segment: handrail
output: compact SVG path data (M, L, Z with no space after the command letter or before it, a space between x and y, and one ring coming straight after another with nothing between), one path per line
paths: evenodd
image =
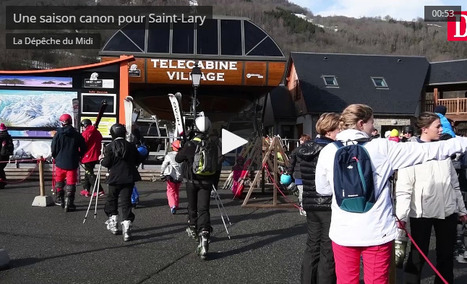
M446 114L453 114L458 115L463 114L467 114L467 98L453 98L451 99L438 99L438 105L442 105L446 107L447 111L446 110ZM426 106L425 104L426 110L431 110L432 112L434 107L431 103L431 105L427 102Z

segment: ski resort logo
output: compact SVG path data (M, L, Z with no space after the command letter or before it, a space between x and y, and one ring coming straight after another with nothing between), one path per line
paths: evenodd
M467 11L462 11L461 13L458 21L448 21L447 24L447 37L448 41L467 41Z
M139 69L138 68L137 64L132 64L129 69L129 76L132 77L141 77L141 70Z
M98 72L95 72L91 73L88 79L84 79L83 86L85 88L99 88L110 89L114 88L114 79L101 79L99 78L99 74Z

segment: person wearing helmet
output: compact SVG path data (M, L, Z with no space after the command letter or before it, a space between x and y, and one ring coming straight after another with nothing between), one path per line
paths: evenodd
M120 200L122 213L122 221L121 223L124 242L131 240L131 228L135 218L132 208L131 197L136 180L140 182L141 178L136 166L140 163L140 156L135 145L125 140L126 133L126 129L124 125L117 123L111 126L110 133L112 140L104 149L104 155L101 164L109 169L109 175L107 180L108 186L108 192L104 209L105 213L109 218L106 222L107 228L113 235L118 233L118 212L119 196Z
M162 179L166 181L167 185L167 194L168 204L170 208L172 214L176 214L176 211L179 207L179 190L182 180L182 169L181 164L175 161L175 157L177 153L181 146L180 140L175 140L172 144L172 151L167 153L161 166L161 171Z
M410 125L405 125L402 131L402 135L401 142L416 142L417 140L415 136L414 135L414 127Z
M77 208L74 203L79 163L86 152L87 148L84 138L81 135L72 125L72 117L68 114L62 114L59 119L61 126L57 131L52 140L51 146L52 156L55 160L56 168L55 174L56 190L56 205L62 206L66 212L73 211Z
M95 165L99 163L99 157L101 153L102 141L102 135L94 125L93 127L91 120L87 119L82 119L81 126L83 130L82 135L85 141L87 147L87 151L81 161L84 166L85 172L83 186L83 190L79 193L83 196L90 197L92 188L94 186L96 179L96 175L94 172ZM102 196L104 195L104 191L101 185L99 183L99 187L94 194L97 195Z
M203 143L209 143L208 133L211 127L211 123L208 117L196 117L195 123L196 129L195 131L196 135L193 139L187 141L178 152L174 160L179 163L186 163L184 175L186 179L186 187L188 203L188 227L186 230L189 236L200 241L196 250L197 254L203 259L207 258L210 234L212 231L209 208L210 208L210 197L211 191L216 180L216 174L214 173L207 175L195 174L193 164L198 147Z

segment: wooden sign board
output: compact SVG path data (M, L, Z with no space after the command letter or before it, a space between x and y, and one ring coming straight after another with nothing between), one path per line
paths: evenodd
M285 69L285 62L253 61L213 60L201 60L154 58L135 58L137 59L129 64L129 83L136 83L162 84L179 85L192 85L190 73L196 63L202 69L202 85L253 86L277 86L281 82ZM106 61L114 58L105 57L101 60Z

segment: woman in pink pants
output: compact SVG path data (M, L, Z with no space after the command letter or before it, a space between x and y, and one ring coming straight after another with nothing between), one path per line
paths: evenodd
M179 190L182 180L182 174L181 165L175 161L175 157L181 145L179 140L175 140L172 144L173 151L169 152L165 157L161 167L161 173L167 184L167 197L169 206L172 214L175 214L179 206Z

